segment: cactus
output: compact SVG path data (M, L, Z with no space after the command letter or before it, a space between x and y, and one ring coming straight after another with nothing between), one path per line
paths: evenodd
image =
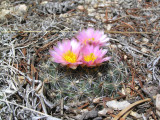
M121 83L126 81L127 79L124 72L125 72L126 67L123 62L115 63L114 59L119 59L113 57L112 61L111 59L109 63L105 63L100 66L94 67L93 68L83 67L79 66L76 70L73 70L69 68L60 66L55 63L51 63L50 68L49 66L48 71L50 78L50 87L46 87L46 91L50 90L54 91L55 96L52 100L57 100L61 98L61 97L71 99L69 100L80 99L91 98L106 96L111 96L113 95L117 96L117 91L121 90L122 85ZM56 66L56 67L53 66L57 65Z

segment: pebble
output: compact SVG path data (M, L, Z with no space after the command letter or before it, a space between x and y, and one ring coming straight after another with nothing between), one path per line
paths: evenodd
M121 102L114 100L110 101L109 101L105 104L110 108L111 108L115 110L122 110L129 106L131 104L127 101L119 101Z
M10 11L10 10L2 9L2 11L0 13L0 18L6 17L4 16L6 15L11 12Z
M48 1L44 1L39 4L44 5L48 3Z
M86 4L90 4L92 1L93 0L85 0Z
M108 24L106 28L108 31L111 30L112 26L111 24Z
M27 11L27 6L24 4L19 5L15 6L15 10L19 10L17 11L18 13L25 12Z
M9 10L5 9L2 9L0 12L0 17L1 19L5 18L6 15L10 13L17 15L22 15L22 13L27 11L27 6L25 4L22 4L18 5L14 7L10 7L10 9Z
M80 5L76 8L80 10L80 11L84 11L84 9L85 11L84 6Z
M93 27L95 26L91 23L88 23L88 27Z
M95 17L97 20L100 20L101 18L99 14L96 14Z
M103 3L102 3L97 6L99 7L103 7L107 6Z
M105 14L101 14L100 16L103 23L104 22L106 21L105 16Z
M136 112L133 112L133 111L129 114L132 116L136 118L137 119L143 118L142 117L142 115L141 115Z
M122 45L120 44L118 44L118 48L122 48Z
M99 103L101 98L99 97L94 99L93 98L93 103Z
M91 13L95 12L95 9L87 9L89 15L89 13Z
M156 101L156 108L157 108L156 112L159 117L160 117L160 94L157 94Z
M89 13L91 14L87 14L92 17L95 16L95 13Z
M108 108L104 108L104 109L98 112L98 115L101 116L105 116L108 111Z
M149 51L147 49L143 47L141 50L142 52L147 53Z
M117 49L117 46L115 45L110 45L111 49Z
M98 116L98 112L94 110L91 111L88 112L88 114L87 112L85 118L83 119L88 120L90 118L94 118Z
M149 42L149 39L145 38L142 38L142 42L144 43L141 44L145 44Z
M138 44L141 42L139 40L135 40L135 43Z
M157 94L156 101L156 107L160 112L160 94Z
M98 8L98 4L97 3L93 5L93 8L96 8L94 9Z
M88 111L88 109L82 109L81 112L83 113L87 113Z
M127 58L126 54L125 56L124 54L124 60L128 59Z

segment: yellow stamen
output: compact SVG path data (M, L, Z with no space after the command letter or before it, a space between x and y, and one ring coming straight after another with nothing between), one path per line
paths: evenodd
M84 55L84 59L87 63L88 62L92 61L92 64L96 59L97 57L93 54L95 53L90 53L89 55L85 56Z
M86 45L86 42L89 41L91 41L89 42L96 40L94 38L91 38L84 40L84 44Z
M67 52L63 54L63 57L67 62L74 63L77 61L77 57L75 53L74 53L69 50Z

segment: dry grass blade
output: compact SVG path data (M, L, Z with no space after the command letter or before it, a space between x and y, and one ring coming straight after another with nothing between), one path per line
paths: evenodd
M31 111L40 115L44 115L43 116L52 118L54 120L61 120L59 119L49 115L35 110L21 105L15 103L5 100L0 99L1 102L5 102L7 104L12 104L18 106L16 107L20 107L27 110Z
M146 98L148 99L141 100L134 103L130 105L126 108L120 112L115 116L113 120L117 120L121 118L126 112L127 115L129 110L130 110L136 106L142 103L146 102L151 101L151 98ZM154 98L156 98L155 95Z

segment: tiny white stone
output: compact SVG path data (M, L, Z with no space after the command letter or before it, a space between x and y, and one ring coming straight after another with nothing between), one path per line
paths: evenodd
M41 2L41 5L44 5L48 3L48 1L45 1Z
M10 10L2 9L2 13L6 15L7 14L11 11Z
M77 7L77 8L82 11L84 11L84 6L80 5Z
M95 3L93 7L96 8L98 7L97 2L96 5Z
M87 9L88 11L88 13L92 13L96 10L94 9Z
M118 44L118 48L122 48L122 45L120 44Z
M115 45L111 45L109 46L113 49L117 49L117 46Z
M108 23L107 28L108 31L111 30L112 26L113 25L109 24Z
M135 43L139 44L141 42L139 40L135 40Z
M146 38L142 38L143 43L141 44L145 44L149 42L149 39Z
M159 117L160 117L160 94L157 94L156 99L156 108L157 108L156 112Z
M105 108L97 113L99 114L97 115L101 116L105 116L108 110L109 109Z
M128 59L127 58L126 54L125 56L124 54L124 60Z
M85 113L88 112L88 109L83 109L82 108L81 113Z
M93 103L99 103L101 98L99 97L94 99L93 98Z
M136 112L133 112L133 111L129 114L132 116L136 118L137 119L143 118L142 117L142 115L141 115Z
M147 49L143 47L141 50L142 52L147 53L148 50Z
M122 110L131 104L127 101L117 102L119 101L113 100L106 103L106 104L109 108L113 108L115 110Z
M25 12L27 10L27 6L25 4L21 4L20 6L19 4L19 11Z
M156 107L160 112L160 94L157 94L156 99Z

